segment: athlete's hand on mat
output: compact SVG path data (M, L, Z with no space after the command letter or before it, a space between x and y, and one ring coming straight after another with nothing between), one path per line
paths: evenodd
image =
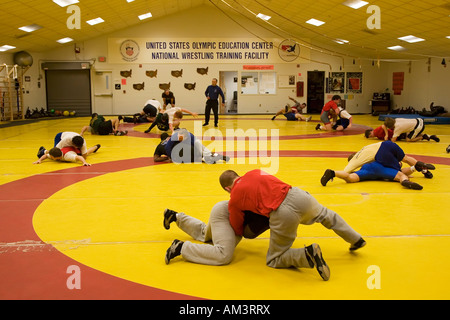
M192 112L192 116L195 118L199 117L198 116L198 114L194 112L193 114Z
M84 163L83 166L90 166L92 165L88 163Z
M34 162L32 163L34 164L40 164L42 162L39 160Z

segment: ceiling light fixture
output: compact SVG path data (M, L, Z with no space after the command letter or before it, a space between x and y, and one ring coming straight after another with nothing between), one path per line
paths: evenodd
M348 40L340 39L335 39L334 41L339 44L343 44L348 43L350 42Z
M32 25L24 26L17 29L19 29L26 32L32 32L38 30L42 28L43 27L36 24L30 24Z
M152 15L150 12L139 16L137 17L141 20L142 20L152 17Z
M91 25L95 25L101 23L105 22L104 21L101 17L97 17L99 18L92 19L85 22Z
M418 42L425 41L425 39L419 38L412 35L407 35L409 36L400 37L397 39L408 42L409 43L414 43Z
M266 15L261 13L259 13L258 12L257 17L263 20L267 21L272 18L271 17L271 16Z
M68 37L67 37L65 38L64 38L57 40L57 42L62 44L67 43L73 41L73 39Z
M66 6L74 4L80 2L77 0L51 0L55 3L62 7L66 7Z
M368 2L359 0L348 0L343 3L342 4L349 7L354 9L358 9L368 4Z
M405 50L405 48L401 46L398 45L396 46L387 47L387 49L393 50L396 51L400 51Z
M2 45L4 46L0 46L0 52L9 51L7 50L15 49L16 47L8 45Z
M306 23L316 26L320 26L324 24L325 24L325 22L315 19L311 18L313 19L308 19L310 20L306 21Z

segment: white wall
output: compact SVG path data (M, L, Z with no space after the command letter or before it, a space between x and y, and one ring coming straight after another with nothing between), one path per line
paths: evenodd
M250 38L255 37L209 5L205 5L160 19L154 19L140 25L106 35L84 42L76 43L81 49L81 53L75 55L73 42L58 49L41 53L32 53L34 64L26 74L31 77L31 82L26 84L25 107L36 108L46 107L46 94L44 72L39 69L42 62L49 60L94 60L93 70L111 70L113 74L113 81L121 81L120 71L133 69L133 77L127 79L126 94L121 91L114 91L114 114L133 114L141 109L145 101L151 98L161 99L161 91L157 84L171 82L171 89L176 97L177 105L203 114L205 102L204 91L214 77L219 78L219 71L238 71L239 76L243 72L242 63L199 63L181 64L177 63L143 64L127 63L115 64L108 60L108 38L115 38L191 38L208 38L212 39L223 38ZM450 99L450 66L444 69L436 59L432 59L431 73L427 71L426 61L412 62L412 71L408 74L408 66L404 63L392 63L382 62L379 68L369 60L357 60L354 65L352 59L345 59L343 63L340 57L334 57L311 50L309 59L325 63L310 62L302 60L291 63L268 63L274 65L274 71L279 75L296 74L298 81L304 81L304 97L297 100L306 103L307 72L314 70L325 71L327 78L330 71L341 71L348 72L359 71L363 72L363 93L347 96L346 106L350 113L371 113L369 102L374 92L380 92L388 88L392 94L392 73L396 71L405 71L405 88L400 96L394 96L394 105L400 106L426 107L433 101L437 104L445 105ZM277 95L239 95L238 113L275 113L289 101L287 96L295 96L295 88L277 88ZM247 21L240 21L261 37L278 38L265 29L252 25ZM145 70L158 69L158 78L145 77ZM145 90L139 91L133 90L132 83L141 83L145 81ZM183 77L175 78L170 75L170 71L183 69ZM209 67L208 75L199 75L195 70L199 67ZM0 64L5 60L11 62L13 54L0 54ZM184 82L196 83L196 89L191 91L184 89ZM107 62L101 63L96 60L101 56L107 57ZM325 100L330 95L326 93Z
M444 106L450 113L450 61L447 61L447 68L442 65L442 59L431 58L431 65L428 64L428 59L424 59L416 61L397 63L389 63L386 81L389 88L392 88L392 78L394 72L404 72L404 89L399 96L391 94L393 98L393 108L406 108L410 106L421 111L424 107L428 110L432 101L437 106ZM430 65L430 71L427 70Z

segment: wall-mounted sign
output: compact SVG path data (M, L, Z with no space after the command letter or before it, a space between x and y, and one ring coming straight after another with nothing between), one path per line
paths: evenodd
M285 40L280 43L280 44L278 48L278 53L281 59L285 61L290 62L294 61L299 57L300 53L300 45L296 42L292 40Z
M134 39L110 38L108 42L109 46L108 59L112 63L134 62L139 64L144 63L165 63L169 62L174 63L197 63L201 62L220 63L244 63L248 64L292 62L299 57L300 50L299 46L289 40L272 39L265 41L256 38L228 39L172 39L138 38ZM309 49L305 49L305 58L309 59ZM278 48L282 48L283 53L280 53Z

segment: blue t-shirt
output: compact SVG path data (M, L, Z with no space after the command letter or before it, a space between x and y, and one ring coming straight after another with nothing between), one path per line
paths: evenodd
M205 96L210 98L212 100L217 100L219 96L219 94L222 98L222 102L225 102L225 97L220 87L216 85L215 86L211 85L209 85L206 90L205 92Z

